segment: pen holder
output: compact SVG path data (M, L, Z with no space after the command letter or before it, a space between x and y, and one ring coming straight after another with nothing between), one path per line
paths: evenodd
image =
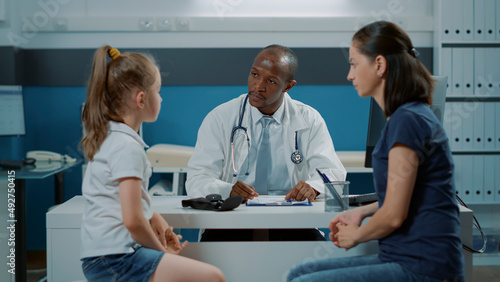
M329 183L325 183L325 212L340 212L348 209L349 205L349 187L350 181L336 181Z

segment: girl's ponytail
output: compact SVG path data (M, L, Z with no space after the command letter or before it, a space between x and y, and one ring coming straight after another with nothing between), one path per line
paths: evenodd
M108 132L108 125L109 119L107 115L108 109L107 103L108 97L106 83L108 70L107 69L107 56L109 51L113 49L111 46L103 46L96 51L94 56L92 72L88 86L87 98L83 112L82 119L85 129L85 136L81 143L86 156L91 161L106 137Z
M83 111L82 118L85 129L85 137L82 139L81 144L87 158L92 160L106 138L108 133L109 121L124 122L122 118L127 111L134 91L145 91L147 100L149 91L157 78L158 68L153 58L146 55L135 53L127 53L121 54L117 49L110 46L103 46L96 51L94 56L92 72L88 86L87 100ZM112 59L108 63L108 56Z

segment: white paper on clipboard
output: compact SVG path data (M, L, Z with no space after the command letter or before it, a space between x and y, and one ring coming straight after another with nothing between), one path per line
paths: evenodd
M309 201L308 199L307 199L303 201L291 201L285 200L285 196L276 196L266 195L262 195L258 197L256 197L252 200L248 200L246 204L248 206L283 206L304 205L312 205Z

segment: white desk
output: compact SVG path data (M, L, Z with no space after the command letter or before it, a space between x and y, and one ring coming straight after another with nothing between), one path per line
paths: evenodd
M330 242L216 242L190 243L182 253L182 255L204 261L217 266L224 272L228 281L284 281L290 268L297 263L329 257L351 256L378 253L377 241L362 244L346 252L342 249L338 249ZM181 207L181 200L186 197L153 197L153 208L157 211L175 228L226 228L230 229L243 228L326 228L336 213L324 213L324 202L314 202L313 206L287 207L248 207L243 205L231 212L217 212L197 210ZM79 260L80 232L81 218L84 206L84 200L82 196L77 196L47 213L47 272L49 281L71 281L84 279ZM462 239L470 245L472 241L472 211L462 207L460 215L462 223ZM466 257L468 281L472 281L472 257L469 253Z

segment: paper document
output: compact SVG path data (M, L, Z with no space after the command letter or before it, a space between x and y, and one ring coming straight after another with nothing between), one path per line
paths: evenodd
M246 204L248 206L282 206L303 205L312 205L309 201L308 199L307 199L303 201L295 201L285 200L285 196L276 196L262 195L258 197L256 197L252 200L248 200Z

